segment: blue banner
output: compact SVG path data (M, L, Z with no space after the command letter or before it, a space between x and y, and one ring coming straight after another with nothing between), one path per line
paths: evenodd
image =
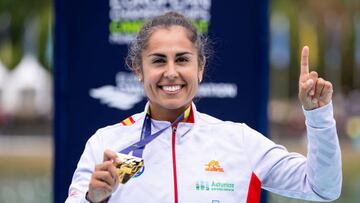
M99 128L119 122L130 115L143 111L146 101L141 86L130 71L125 68L125 59L127 52L127 43L132 40L144 20L154 15L162 13L168 10L176 10L191 18L198 29L209 36L213 43L214 53L208 62L205 78L198 92L197 107L199 111L204 112L224 120L231 120L245 123L267 136L267 112L269 72L268 61L268 0L252 1L213 1L209 0L197 1L184 0L180 1L133 1L119 0L87 1L55 0L55 67L54 71L55 83L55 116L54 131L55 135L54 188L54 202L65 202L73 173L88 138ZM261 202L266 202L264 196Z

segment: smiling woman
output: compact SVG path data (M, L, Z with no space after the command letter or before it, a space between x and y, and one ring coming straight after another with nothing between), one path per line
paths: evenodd
M284 147L277 145L245 124L223 121L197 111L193 101L204 73L206 59L204 38L200 36L189 20L176 12L171 12L155 17L144 24L136 39L129 48L128 64L142 83L148 102L144 112L133 115L118 124L98 130L88 141L74 174L67 202L208 202L238 202L255 203L260 201L260 189L262 188L284 196L308 200L325 201L333 200L339 197L342 183L341 156L332 109L332 83L318 77L317 72L310 72L308 63L309 53L308 47L304 47L302 54L301 72L299 80L299 99L303 106L309 138L308 158L296 153L289 153ZM117 166L127 165L127 172ZM125 161L119 163L120 157L126 157ZM125 180L118 177L124 177L124 172L128 175ZM140 168L144 162L143 168L137 173L136 169Z
M149 100L152 118L159 120L166 120L172 122L191 105L192 100L197 92L198 86L202 79L206 60L205 54L206 50L205 38L201 37L191 22L176 12L171 12L166 15L156 18L144 24L136 39L129 48L129 54L127 58L128 65L136 74L139 80L143 82L144 86L144 91Z
M142 53L142 67L136 69L139 80L143 81L144 89L149 101L152 117L157 120L166 120L172 122L190 105L197 91L199 82L201 81L204 68L198 61L197 50L192 43L187 37L186 29L180 26L174 26L167 28L159 29L151 35L148 46Z

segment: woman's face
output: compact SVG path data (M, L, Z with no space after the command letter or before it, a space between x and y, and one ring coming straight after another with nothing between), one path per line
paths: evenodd
M180 26L173 26L166 28L159 28L153 32L149 39L147 48L142 53L142 72L137 75L143 81L145 93L149 100L152 113L156 113L154 111L162 112L170 110L185 110L185 108L189 106L197 91L199 82L202 78L204 67L199 67L198 53L193 43L188 39L186 29Z

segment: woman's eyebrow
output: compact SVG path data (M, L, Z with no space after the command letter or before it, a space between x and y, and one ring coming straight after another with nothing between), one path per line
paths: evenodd
M157 53L151 53L153 54L149 54L148 57L154 56L159 57L166 57L166 55L165 54ZM176 57L177 57L189 54L191 55L194 53L188 52L179 52L181 53L176 53Z
M176 56L177 57L189 54L191 55L194 53L188 52L179 52L181 53L177 53Z
M166 55L165 54L155 53L151 53L153 54L149 54L148 57L154 56L161 57L166 57Z

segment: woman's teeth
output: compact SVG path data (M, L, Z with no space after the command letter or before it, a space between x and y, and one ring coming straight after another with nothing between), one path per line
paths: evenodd
M162 89L166 91L173 92L174 92L180 89L181 87L181 85L174 85L172 86L162 86Z

